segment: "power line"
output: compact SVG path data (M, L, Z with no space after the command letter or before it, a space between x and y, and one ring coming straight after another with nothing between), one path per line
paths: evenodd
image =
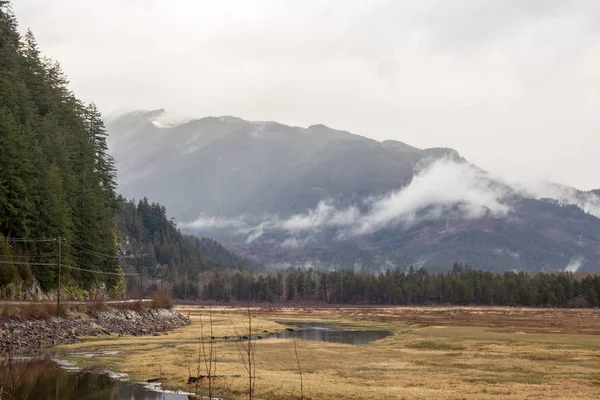
M94 266L87 264L79 262L77 262L78 267L80 268L81 266L86 267L95 271L98 271L95 266ZM138 273L136 273L132 275L136 275ZM122 270L122 267L121 268Z
M101 257L117 259L130 258L137 258L143 256L148 255L149 254L131 255L126 255L118 256L100 253L93 250L87 248L75 242L71 242L72 245L76 247L81 251L88 254L89 255L93 255Z
M100 253L93 250L87 248L75 242L71 242L72 245L80 249L81 251L86 252L92 255L109 258L119 258L121 257L107 254Z
M78 252L79 251L85 254L100 257L114 259L118 259L121 257L112 255L107 255L97 252L94 251L81 248L78 248Z
M62 267L80 271L93 273L106 275L129 276L139 276L139 273L118 273L101 271L81 268L79 267L75 267L62 264ZM24 265L35 266L58 266L58 263L33 263L17 261L12 262L8 261L1 261L0 259L0 264Z
M14 259L12 258L23 259L28 259L26 260L33 258L43 258L46 256L36 256L18 255L0 255L0 258L7 258ZM48 258L55 257L53 256L48 256Z
M3 241L7 243L18 242L53 242L57 240L56 238L19 238L5 237Z
M151 278L157 280L162 278L166 271L168 266L168 264L160 264L156 266L155 265L155 270L154 270L152 275Z
M5 264L22 265L41 266L56 266L59 264L53 263L34 263L18 261L1 261L0 259L0 264Z
M141 274L137 273L123 273L108 272L95 270L87 269L65 265L63 263L62 267L70 269L93 273L106 275L127 276L138 276Z

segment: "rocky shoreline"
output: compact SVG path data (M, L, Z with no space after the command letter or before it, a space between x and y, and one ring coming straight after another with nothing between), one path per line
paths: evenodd
M53 317L49 319L42 320L14 318L0 322L0 355L7 354L19 354L32 352L59 345L79 342L90 336L117 335L146 335L166 332L190 324L189 320L175 310L165 309L149 309L140 311L111 309L99 312L95 317L83 314L66 317Z

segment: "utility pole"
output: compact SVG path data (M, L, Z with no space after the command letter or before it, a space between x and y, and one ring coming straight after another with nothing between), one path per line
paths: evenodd
M185 270L184 279L184 301L188 300L187 299L187 269Z
M60 308L61 288L61 266L62 244L62 239L60 236L58 239L58 281L57 302L57 316L60 316Z
M143 291L143 265L141 265L140 268L140 295L139 300L140 310L142 305Z

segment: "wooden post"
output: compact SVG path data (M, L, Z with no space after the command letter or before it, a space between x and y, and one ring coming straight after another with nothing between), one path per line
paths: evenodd
M187 269L185 270L184 279L184 301L188 300L187 299Z
M139 302L140 310L142 305L143 291L143 265L141 265L140 268L140 293Z
M60 316L60 308L61 288L61 266L62 244L62 239L60 236L58 239L58 280L57 301L57 316Z

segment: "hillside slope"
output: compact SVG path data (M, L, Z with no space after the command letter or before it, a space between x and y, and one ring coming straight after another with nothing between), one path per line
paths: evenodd
M115 173L114 161L107 151L106 134L100 113L93 104L85 105L69 90L67 80L57 63L42 56L31 30L23 38L18 32L17 23L8 3L3 1L0 6L0 296L18 297L27 292L32 297L40 292L56 291L59 282L57 265L59 256L63 265L61 277L65 291L89 292L104 286L113 294L120 294L124 285L120 266L115 260L116 252L113 219L115 208Z
M143 267L148 282L165 283L197 282L201 273L208 271L230 269L249 269L256 268L255 264L226 250L220 243L208 238L203 238L182 234L177 228L173 220L168 218L166 208L156 203L151 203L145 198L136 203L119 197L119 205L120 211L116 217L116 222L119 229L120 241L120 259L127 271L139 273ZM137 277L128 282L130 292L138 289L138 281Z
M150 197L168 206L178 220L190 220L202 213L209 215L234 215L256 213L297 213L313 207L323 198L337 198L343 201L386 193L391 188L400 188L410 181L415 164L424 159L448 154L458 158L457 152L442 149L422 150L394 141L379 142L317 124L308 128L291 127L273 122L251 122L232 117L208 117L172 126L164 126L157 121L163 110L130 113L107 120L111 151L117 161L120 191L126 197Z

